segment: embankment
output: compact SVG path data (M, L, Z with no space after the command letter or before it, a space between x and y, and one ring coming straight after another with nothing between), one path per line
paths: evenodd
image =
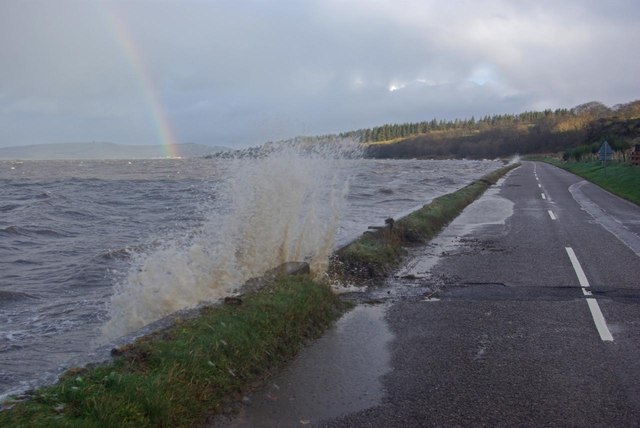
M227 304L202 308L198 317L191 319L177 319L171 327L140 338L134 343L114 350L114 359L107 364L69 370L57 384L39 389L26 399L6 402L0 416L0 427L96 427L197 426L205 423L209 416L224 409L226 404L241 397L243 392L292 357L306 340L319 336L348 306L332 293L328 285L303 274L278 278L239 299L229 299ZM364 234L361 238L336 253L332 267L337 275L352 278L369 278L387 274L401 262L403 246L428 241L470 203L517 164L496 171L451 194L435 199L432 203L396 222L391 227Z

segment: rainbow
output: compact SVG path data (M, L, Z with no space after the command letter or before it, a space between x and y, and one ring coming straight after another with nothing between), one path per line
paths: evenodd
M105 14L115 33L117 41L122 47L126 56L130 63L134 72L138 77L148 105L151 120L155 128L163 148L164 156L171 158L176 158L180 157L176 138L169 121L163 105L160 100L152 77L147 68L142 54L134 42L135 41L125 22L115 10L109 8L106 1L100 3L104 5Z

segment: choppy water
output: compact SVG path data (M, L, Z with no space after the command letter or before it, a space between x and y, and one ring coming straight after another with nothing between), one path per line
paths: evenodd
M60 367L87 354L97 344L127 332L179 308L222 296L244 281L283 261L306 260L321 270L331 249L350 241L372 225L381 225L386 217L395 217L459 187L499 166L495 161L468 161L369 160L289 154L254 160L193 159L181 160L0 162L0 395L56 378Z

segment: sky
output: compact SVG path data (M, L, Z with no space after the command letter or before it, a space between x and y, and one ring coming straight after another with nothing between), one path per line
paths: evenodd
M595 100L611 105L640 99L640 3L636 0L519 0L340 0L0 0L0 147L61 142L105 141L126 144L171 144L187 142L240 148L301 135L329 134L390 123L415 122L569 107Z

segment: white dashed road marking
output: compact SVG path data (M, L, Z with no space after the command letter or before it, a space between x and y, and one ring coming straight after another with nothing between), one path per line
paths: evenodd
M613 338L608 328L605 320L598 303L594 298L591 297L586 299L594 322L602 341L613 341ZM583 292L584 296L593 296L589 289L590 285L582 268L575 254L574 250L570 247L564 247L569 257Z

